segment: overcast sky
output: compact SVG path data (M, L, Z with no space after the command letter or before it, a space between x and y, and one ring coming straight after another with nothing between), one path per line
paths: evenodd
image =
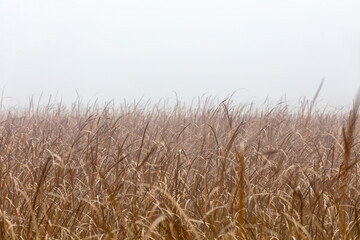
M5 104L25 104L32 95L39 96L42 91L44 96L57 95L67 102L75 100L78 93L85 101L97 99L104 102L113 99L118 102L144 97L154 99L173 97L175 91L180 99L188 101L204 94L223 98L237 90L234 99L240 101L263 101L267 96L276 101L285 95L289 101L296 101L303 96L312 98L323 77L326 81L318 98L332 105L350 104L360 85L360 0L258 0L240 1L184 0L178 1L160 0L97 0L0 0L0 87L5 89Z

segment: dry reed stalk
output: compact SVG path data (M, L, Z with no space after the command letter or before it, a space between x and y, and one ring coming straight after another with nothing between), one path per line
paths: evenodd
M354 144L354 140L356 128L356 123L358 118L358 114L360 106L360 90L359 90L356 98L353 104L353 108L349 115L346 131L344 127L342 133L343 133L344 149L344 159L340 171L342 175L340 191L341 196L340 197L340 201L338 209L340 221L344 237L346 240L350 239L348 226L347 226L344 214L342 210L343 205L346 213L349 209L344 206L348 205L348 188L349 182L348 180L352 166L355 166L350 161L351 154L351 150Z
M238 180L239 196L238 217L238 225L237 223L238 229L238 239L245 239L245 230L244 226L245 212L245 164L245 148L243 143L241 143L239 152L237 153L238 167Z

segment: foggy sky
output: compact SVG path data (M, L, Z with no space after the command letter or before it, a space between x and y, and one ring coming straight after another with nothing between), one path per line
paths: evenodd
M303 96L312 98L321 80L326 79L318 99L333 105L349 105L360 86L360 1L334 0L270 0L232 1L186 0L180 1L138 0L134 1L54 0L0 0L0 88L4 89L5 104L26 104L30 96L55 95L67 102L75 100L78 93L85 101L97 99L101 101L146 98L155 99L173 97L175 91L180 99L188 101L204 94L222 98L236 91L234 98L239 101L261 101L267 97L276 100L284 96L291 101L296 101Z

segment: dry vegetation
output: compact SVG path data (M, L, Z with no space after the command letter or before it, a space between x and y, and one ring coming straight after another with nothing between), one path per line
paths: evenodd
M31 104L28 109L2 111L0 121L0 239L356 239L360 234L359 132L357 127L358 102L351 112L322 111L311 109L313 104L305 102L295 111L281 103L258 110L249 105L235 105L229 100L216 104L209 98L195 106L187 107L180 103L168 110L166 104L158 104L151 107L138 104L123 104L116 108L112 103L102 107L85 106L79 102L67 108L58 103L35 107Z

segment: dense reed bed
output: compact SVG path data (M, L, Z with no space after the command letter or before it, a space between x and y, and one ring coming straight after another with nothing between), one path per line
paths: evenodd
M311 103L304 101L296 110L283 103L257 109L250 105L236 105L229 99L217 103L210 98L188 107L179 102L171 108L166 104L145 105L139 103L115 105L110 103L101 107L97 104L85 105L78 102L69 107L56 103L35 107L31 104L26 110L3 110L0 116L0 239L357 239L360 235L360 174L359 164L360 156L358 118L359 98L350 112L313 109Z

